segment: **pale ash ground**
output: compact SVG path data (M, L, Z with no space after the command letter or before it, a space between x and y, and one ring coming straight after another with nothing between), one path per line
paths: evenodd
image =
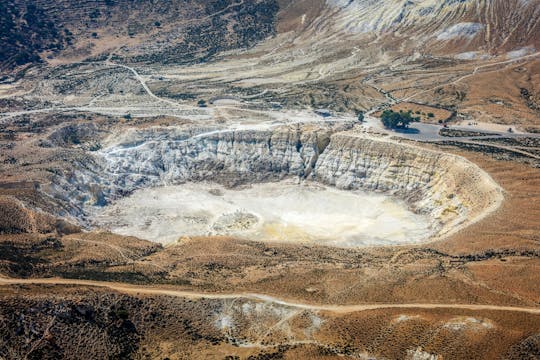
M95 218L96 225L122 235L130 235L166 244L171 243L185 236L231 235L252 240L297 242L346 247L413 243L425 240L434 232L427 217L409 211L405 203L386 195L342 190L317 184L296 184L290 180L277 183L256 184L242 189L227 189L215 184L203 183L145 189L137 191L129 197L122 199L100 211Z

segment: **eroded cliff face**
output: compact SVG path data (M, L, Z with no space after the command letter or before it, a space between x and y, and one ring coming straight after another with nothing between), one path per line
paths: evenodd
M305 132L298 129L285 129L274 131L228 131L197 135L190 137L186 134L179 134L173 140L163 133L143 134L143 143L135 146L109 148L102 152L106 163L107 171L113 174L127 174L117 177L118 184L130 188L142 183L154 185L179 183L190 181L212 180L230 186L251 182L277 180L289 176L307 177L319 154L325 148L319 143L324 143L325 139L329 139L329 133Z
M429 215L439 235L444 235L463 225L469 224L498 206L502 198L501 189L488 175L475 165L460 157L440 153L349 130L348 126L342 125L337 127L317 128L287 127L265 130L188 132L178 128L151 128L113 135L109 146L95 154L96 160L70 176L60 178L48 191L58 198L60 194L69 194L61 199L70 203L73 215L83 220L94 204L100 206L141 188L180 184L192 181L211 181L229 186L274 181L292 177L302 181L315 181L345 189L357 189L390 194L406 201L415 212Z
M440 227L439 235L448 234L463 225L469 224L478 220L487 213L498 207L502 199L502 190L489 175L475 165L464 158L377 138L341 133L333 136L329 145L318 161L314 171L317 180L344 189L359 189L389 193L406 200L414 211L430 215L431 219Z
M176 127L140 129L133 129L110 136L104 149L93 153L91 161L81 162L78 171L57 176L53 184L44 190L60 201L64 210L60 215L84 218L86 213L85 206L94 205L101 206L112 200L126 195L137 189L148 187L179 184L191 181L212 181L229 186L258 182L275 181L289 177L305 178L309 176L317 161L319 154L323 152L329 142L331 132L346 129L348 125L340 126L336 128L321 128L316 131L306 131L299 128L286 128L270 130L231 131L208 129L188 129Z

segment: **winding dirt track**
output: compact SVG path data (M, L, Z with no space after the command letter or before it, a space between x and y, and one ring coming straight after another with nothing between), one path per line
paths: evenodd
M138 295L154 295L169 296L196 299L230 299L243 298L251 300L269 302L285 306L301 309L317 311L328 311L338 313L349 313L363 311L382 309L454 309L481 311L500 311L521 312L540 315L540 308L528 307L473 304L448 304L426 303L392 304L377 303L371 304L343 305L324 305L308 304L291 301L261 294L249 293L237 293L223 294L176 290L168 288L135 285L119 283L72 279L52 278L30 279L16 279L0 278L0 286L17 285L66 285L87 286L105 288L123 293Z

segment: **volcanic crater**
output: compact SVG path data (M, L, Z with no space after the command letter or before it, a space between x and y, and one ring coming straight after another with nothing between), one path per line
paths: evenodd
M234 236L251 240L278 241L346 247L413 244L443 237L476 221L499 206L502 200L502 190L481 168L460 157L429 150L368 133L351 123L321 125L303 124L271 126L254 129L194 129L177 126L159 126L114 133L104 140L105 147L91 153L94 160L67 177L59 177L48 191L52 196L66 202L72 217L89 229L104 229L166 244L174 243L188 236Z

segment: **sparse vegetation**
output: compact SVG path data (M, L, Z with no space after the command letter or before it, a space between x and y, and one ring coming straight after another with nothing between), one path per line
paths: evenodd
M0 42L2 45L2 51L0 51L0 70L13 68L18 66L42 61L39 54L44 51L48 50L53 52L63 49L65 44L64 33L61 27L50 18L46 11L38 5L31 2L21 6L13 1L0 1Z
M449 128L442 128L439 132L440 136L453 137L475 137L490 136L490 134L476 131L470 131L460 130Z
M539 132L538 60L531 49L539 43L534 1L521 1L519 6L506 6L507 0L480 1L471 13L463 1L443 1L430 8L411 0L402 16L392 16L397 1L341 1L269 0L111 0L89 1L0 0L0 318L0 359L248 359L252 360L361 358L394 359L540 359L540 313L529 308L538 306L540 254L538 234L540 139L519 133L527 128ZM256 203L252 212L225 213L216 220L209 197L228 200L214 209L217 216L233 205L229 192L257 188L252 185L286 179L296 195L300 186L319 189L318 180L351 191L371 190L398 197L414 212L405 224L430 219L417 233L446 235L431 243L413 242L417 232L395 243L386 234L367 242L348 224L346 249L336 235L347 221L338 211L367 215L340 202L287 195L279 204L292 215L296 203L306 206L293 214L306 222L274 226L256 215L269 209L257 193L276 201L279 188L247 195ZM94 215L113 203L134 213L123 221L115 210L103 228L140 235L170 231L169 246L102 230ZM142 201L121 203L121 199L134 198L139 188L217 181L196 191L196 196L150 195ZM369 215L367 231L393 232L400 224L392 219L392 200L374 203L386 226L378 226ZM361 124L369 118L364 109L396 132ZM307 226L329 238L322 242L298 234ZM476 35L461 26L474 20L485 26ZM495 128L484 124L496 120L502 135L476 138ZM191 197L194 210L185 216L170 207L185 207ZM261 237L239 235L238 230L260 228ZM335 311L329 307L347 304L363 311ZM375 26L376 37L362 34L366 24ZM454 130L467 121L472 132ZM289 241L265 241L276 235ZM458 37L438 39L441 33Z
M90 19L93 19L94 20L100 17L101 15L101 13L99 9L95 9L91 11L89 15Z
M450 120L455 114L453 111L446 109L436 105L430 105L411 102L405 102L393 105L390 109L395 112L405 112L410 114L417 118L421 121L430 123L445 122Z

